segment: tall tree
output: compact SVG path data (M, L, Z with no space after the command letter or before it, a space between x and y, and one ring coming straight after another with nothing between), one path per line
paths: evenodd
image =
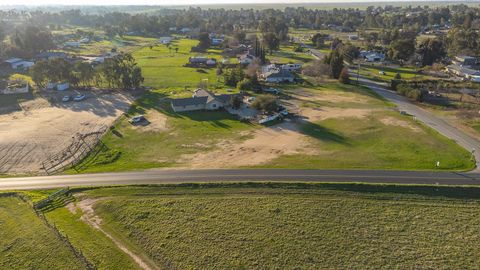
M431 65L438 60L444 57L445 56L445 52L443 44L443 42L437 39L433 39L432 38L424 40L418 45L417 52L421 57L423 66L427 65Z
M263 34L263 41L266 46L269 50L270 54L272 54L274 50L278 50L280 46L280 41L276 34L272 32L268 32L268 33Z

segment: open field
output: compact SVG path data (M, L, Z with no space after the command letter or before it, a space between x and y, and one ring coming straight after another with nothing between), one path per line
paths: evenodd
M390 83L392 79L394 79L397 73L399 73L402 79L406 80L415 79L425 79L429 77L418 73L415 68L411 67L386 67L381 65L367 64L362 64L360 71L360 75L373 80L378 81L382 81ZM350 74L354 79L357 74L355 69L355 73ZM383 71L386 74L379 74Z
M0 194L0 269L84 269L83 265L74 256L64 243L57 238L51 229L46 226L35 214L32 208L26 203L16 197L10 197Z
M217 168L262 167L319 169L324 168L398 169L425 170L441 169L446 170L466 170L474 167L469 153L451 141L408 117L400 115L393 106L367 89L333 83L311 88L289 87L284 91L289 97L282 102L291 111L298 111L296 116L282 123L267 127L242 122L225 112L196 112L177 114L170 108L168 98L159 91L152 92L140 99L130 111L130 115L145 114L150 123L146 126L133 126L123 119L103 140L109 150L85 163L83 172L115 171L161 167ZM436 160L441 162L440 168L435 167Z
M102 231L113 236L136 254L152 263L152 267L188 269L213 268L263 268L267 269L278 268L336 269L343 268L393 269L397 268L464 269L475 268L480 262L477 255L480 231L477 225L480 220L478 188L336 184L319 184L241 183L235 184L196 184L176 186L148 186L101 188L82 190L76 202L66 208L86 211L82 205L90 205L89 216L95 218ZM49 219L54 216L63 220L57 226L68 235L74 237L77 230L85 230L78 213L74 215L65 208L59 208L48 213ZM81 242L108 241L95 234L85 234L80 236ZM98 252L109 252L107 244ZM105 256L103 261L114 261L113 257Z
M211 88L224 88L223 83L217 82L216 68L200 68L200 69L183 66L188 63L188 58L195 55L190 52L192 47L198 45L198 40L182 39L173 42L171 46L172 50L170 50L164 45L159 45L152 48L146 47L134 52L133 55L141 68L145 79L145 85L157 89L172 89L195 88L199 83L207 81ZM198 54L207 56L211 58L222 59L221 55L215 51L208 53ZM174 48L179 48L177 53Z
M73 90L62 93L50 94L44 97L38 96L8 96L10 103L4 107L5 111L0 116L0 174L37 173L41 170L41 162L65 149L71 142L73 136L77 133L86 133L97 131L103 127L112 124L130 105L132 98L128 95L118 93L88 92L86 101L62 103L61 99L63 95L68 94L73 95Z

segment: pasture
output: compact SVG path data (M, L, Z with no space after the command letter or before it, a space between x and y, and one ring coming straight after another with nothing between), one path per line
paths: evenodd
M445 268L464 269L475 268L480 262L477 255L480 251L478 245L480 232L477 225L480 220L477 188L338 184L237 183L233 184L195 184L179 186L149 186L100 188L82 191L80 202L87 198L98 200L93 209L97 216L103 220L102 227L105 231L118 236L132 248L149 257L156 267L190 269L213 268L231 269L236 268L305 268L310 269L343 267L352 269L357 268L393 269L398 268ZM88 241L96 236L85 235L84 241Z

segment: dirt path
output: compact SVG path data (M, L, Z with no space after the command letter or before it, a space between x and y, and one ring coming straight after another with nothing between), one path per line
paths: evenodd
M95 203L102 199L94 199L88 198L81 200L75 204L74 203L70 203L66 206L68 210L72 212L76 212L76 209L80 209L83 214L81 220L88 224L92 227L98 230L112 240L117 247L133 259L142 269L149 270L159 269L158 268L147 263L139 256L132 251L112 235L106 231L101 227L102 220L99 216L95 214L93 207Z

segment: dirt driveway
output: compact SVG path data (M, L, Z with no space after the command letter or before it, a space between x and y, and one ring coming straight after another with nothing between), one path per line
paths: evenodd
M75 94L75 92L54 93L44 97L38 97L32 100L21 103L18 111L0 114L0 174L13 174L36 173L41 172L41 163L47 158L61 151L71 143L73 136L77 133L85 133L97 131L103 126L110 126L123 112L128 109L133 99L130 95L116 92L102 92L88 91L86 99L80 102L58 102L62 96Z

